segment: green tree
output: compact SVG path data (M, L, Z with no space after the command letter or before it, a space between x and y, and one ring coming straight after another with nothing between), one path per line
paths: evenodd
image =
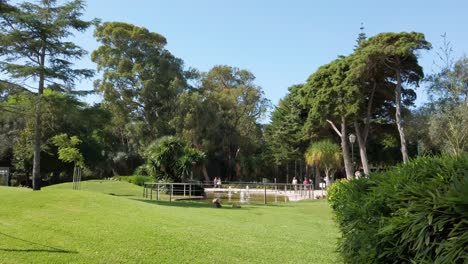
M163 177L169 178L173 181L184 181L191 173L194 166L203 163L205 159L205 155L203 152L191 147L187 146L185 142L179 138L170 136L159 139L150 145L145 152L146 164L144 165L146 172L151 171L154 175L149 174L150 176Z
M1 81L5 83L24 84L29 79L37 80L37 87L35 107L33 151L34 155L33 164L33 190L40 190L41 173L40 175L41 133L42 126L41 119L42 96L44 88L48 86L57 90L68 91L73 88L74 81L82 77L89 77L93 76L93 71L85 69L74 69L71 60L78 59L85 55L86 51L68 40L72 36L74 31L80 32L85 30L96 21L85 21L80 19L84 6L84 1L76 0L60 5L54 0L42 0L37 3L24 3L13 6L4 1L0 2L0 56L3 60L0 64L0 71L10 78Z
M305 153L305 159L307 164L311 166L315 165L321 168L325 171L325 179L327 187L331 181L331 177L334 173L333 172L341 166L341 151L338 145L333 143L329 140L322 140L314 143L309 147ZM319 182L316 176L316 186L318 186Z
M220 158L226 163L226 172L228 180L232 180L232 174L235 170L237 178L242 171L234 168L239 168L240 156L247 156L255 150L261 136L261 129L258 123L264 116L267 110L270 106L270 102L264 96L262 89L254 83L255 77L251 72L233 67L222 65L214 67L207 73L202 76L201 83L201 89L203 94L206 99L206 106L215 114L212 123L216 126L209 135L210 142L215 146L214 152L218 152Z
M382 33L370 38L362 43L356 51L364 54L371 59L370 63L378 68L383 67L388 73L388 79L396 84L394 91L395 97L394 101L395 105L395 120L399 132L403 162L407 162L409 158L408 154L405 131L402 122L402 96L404 88L402 84L414 85L418 85L424 76L422 67L418 63L417 51L423 49L427 50L431 48L431 44L425 40L424 33L409 32L394 33L391 32L387 33Z
M440 146L441 150L452 155L459 155L468 151L468 104L460 104L453 106L446 107L442 106L439 106L436 112L430 117L429 124L429 135L435 145Z
M58 158L63 161L67 163L73 163L75 167L83 168L85 165L83 156L80 151L77 147L82 141L76 136L72 136L70 137L66 134L60 134L51 138L51 142L58 148Z
M264 135L267 147L267 152L270 160L277 165L286 165L286 170L287 176L286 181L289 182L289 163L294 160L302 160L305 149L310 136L306 132L304 128L304 124L307 118L307 110L303 108L300 102L299 90L304 86L302 85L295 85L288 88L289 92L283 99L281 99L278 105L273 111L271 115L271 122L266 128Z
M347 178L353 178L353 168L351 160L347 132L349 121L357 112L361 103L362 98L358 96L359 92L359 87L348 77L350 73L350 66L352 62L352 57L342 57L330 63L320 67L317 71L310 76L306 84L300 91L302 96L304 105L310 108L307 123L307 127L319 126L323 126L324 121L328 122L332 128L341 139L341 147ZM334 124L339 121L340 129Z
M167 41L162 35L152 32L144 28L121 22L107 22L97 27L95 33L96 40L102 44L92 54L92 59L97 65L98 71L102 72L102 77L95 82L95 86L104 98L103 105L113 113L113 126L126 152L135 151L162 136L175 133L168 124L174 117L174 108L177 104L177 97L186 87L185 76L182 60L175 57L165 48Z

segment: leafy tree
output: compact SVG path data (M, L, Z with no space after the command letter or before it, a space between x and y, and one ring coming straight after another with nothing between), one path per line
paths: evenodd
M186 88L185 77L182 60L175 57L165 48L166 40L162 35L152 32L144 28L121 22L108 22L96 27L95 38L102 44L92 54L92 59L97 65L98 71L102 71L102 78L95 82L95 86L104 98L103 105L113 113L113 126L126 152L137 151L140 146L144 146L159 137L172 134L171 126L167 125L174 116L177 97ZM139 141L145 139L144 143Z
M450 107L440 107L437 112L430 117L429 124L429 136L436 145L440 146L443 151L452 155L459 155L468 151L468 104L461 104Z
M168 136L170 137L164 137L159 139L149 146L145 152L145 156L148 162L144 165L147 172L150 171L154 173L154 176L161 177L166 177L174 181L182 181L188 177L192 173L193 166L198 165L205 160L205 154L197 149L187 146L180 138Z
M217 146L221 147L221 152L227 168L227 179L231 180L235 164L239 163L239 159L240 155L248 156L250 148L254 147L251 140L255 138L254 135L261 136L257 122L263 117L269 107L269 102L264 96L262 89L254 83L255 77L251 72L233 67L220 65L214 67L202 77L202 85L203 93L206 94L208 104L210 109L215 109L218 128L217 135L213 135ZM238 169L235 174L240 177Z
M41 120L42 97L45 87L49 86L54 89L64 91L70 91L73 87L74 81L82 77L89 77L93 76L93 71L86 69L74 69L71 60L80 58L86 54L84 50L67 39L73 36L73 31L84 31L96 21L82 21L80 17L84 8L84 1L76 0L60 5L54 0L42 0L37 3L24 3L13 6L4 1L0 2L0 51L0 56L3 60L0 64L0 71L10 78L0 81L4 83L13 83L17 85L30 87L27 80L34 79L38 81L35 103L35 107L33 151L34 155L33 166L33 190L39 190L41 178L40 172L41 136L42 125Z
M349 148L347 129L349 124L349 120L355 115L359 108L361 98L358 96L359 88L355 83L348 78L350 67L352 61L352 57L342 57L330 63L320 67L317 71L310 76L306 84L301 90L301 95L303 98L303 103L310 109L308 117L307 126L312 127L316 125L320 126L325 121L329 123L341 140L341 147L347 178L353 178L353 171ZM336 127L335 122L339 122L340 130Z
M83 168L85 165L83 156L80 151L77 147L82 141L76 136L72 136L70 137L66 134L60 134L51 138L51 142L58 147L58 158L63 161L69 163L73 163L75 167L79 167Z
M424 76L422 67L418 63L417 51L423 49L427 50L431 48L431 44L424 39L424 34L414 32L406 33L408 32L394 33L382 33L370 38L362 43L356 51L365 54L373 61L369 62L379 68L381 67L390 72L387 79L395 83L395 90L394 88L395 97L394 101L395 105L395 117L396 123L400 136L401 149L403 161L407 162L409 157L407 147L406 138L402 121L402 102L403 84L414 85L418 85L420 81Z
M281 99L278 105L273 111L271 115L271 122L266 128L264 135L267 147L267 153L269 160L277 165L286 165L286 182L289 182L289 164L291 161L302 160L305 149L310 136L304 128L304 124L307 118L307 110L303 108L300 102L299 90L301 89L303 85L296 85L289 87L289 93L282 99Z
M341 151L339 146L333 143L329 140L322 140L314 143L309 147L305 153L305 159L307 164L311 166L314 165L322 168L325 172L325 180L328 186L331 180L332 175L334 170L338 169L341 164ZM316 187L320 183L316 176Z
M254 82L255 76L248 71L228 66L216 66L208 72L201 75L199 87L185 92L180 96L177 116L171 122L178 135L188 141L198 149L206 153L209 158L208 169L217 173L225 173L228 179L232 179L233 172L239 179L243 174L242 161L245 157L260 156L262 141L262 127L259 123L269 106L269 101L264 97L263 92ZM208 179L206 168L202 168L206 179Z
M453 49L445 34L442 35L443 41L443 46L439 48L436 53L439 59L440 63L435 63L439 70L438 72L433 73L426 78L427 83L429 84L428 91L431 101L440 103L459 104L468 102L468 58L464 55L456 61L453 59L452 54Z

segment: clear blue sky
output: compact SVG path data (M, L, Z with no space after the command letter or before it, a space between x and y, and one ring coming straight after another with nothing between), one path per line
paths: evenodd
M267 97L275 104L287 93L287 88L294 84L303 83L319 66L329 62L341 54L346 55L352 52L361 22L364 23L366 35L371 36L383 32L418 31L426 34L426 39L433 43L435 48L440 47L442 40L440 36L445 31L454 48L454 55L458 57L468 50L468 0L455 0L439 1L433 0L419 1L397 0L391 1L361 0L346 1L268 0L240 0L232 1L210 0L88 0L85 15L86 19L97 17L104 21L122 21L145 27L166 37L168 41L168 49L176 56L183 59L186 65L205 71L218 64L225 64L250 70L257 78L256 82L263 88ZM90 52L98 46L89 30L85 35L79 35L77 42ZM434 50L421 53L421 62L426 74L432 71L435 54ZM426 100L425 92L419 88L417 104L420 104ZM87 58L80 66L95 68L94 64ZM83 82L77 86L81 89L89 89L92 82ZM88 102L96 101L97 97L89 97Z

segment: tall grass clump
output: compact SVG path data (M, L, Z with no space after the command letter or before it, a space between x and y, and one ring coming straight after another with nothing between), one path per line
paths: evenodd
M468 153L457 156L422 157L388 171L372 174L367 178L339 181L332 185L328 191L328 199L342 234L338 248L346 263L468 263Z

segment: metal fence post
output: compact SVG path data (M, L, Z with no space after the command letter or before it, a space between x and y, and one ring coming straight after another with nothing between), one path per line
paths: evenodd
M267 202L267 188L265 183L264 188L264 203L266 206Z
M171 184L170 198L170 202L172 202L173 190L173 184Z
M191 189L192 186L190 182L189 187L189 198L191 198L192 188Z
M160 192L160 187L159 183L157 183L157 187L156 200L158 201L159 200Z

